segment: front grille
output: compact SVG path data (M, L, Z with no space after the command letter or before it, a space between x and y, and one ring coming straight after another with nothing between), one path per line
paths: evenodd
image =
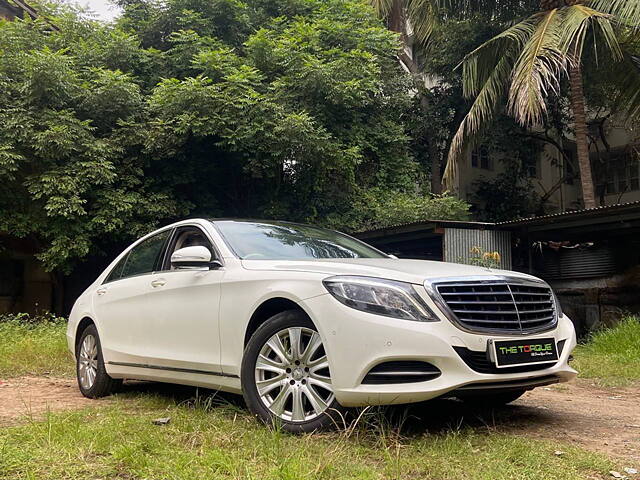
M550 288L544 285L535 283L522 283L520 280L503 280L444 282L435 284L436 290L450 311L452 319L466 329L481 332L498 332L524 333L545 330L555 325L556 319L553 296Z
M367 373L362 382L364 384L393 384L423 382L437 378L441 375L441 371L435 366L429 363L420 361L391 361L376 365Z

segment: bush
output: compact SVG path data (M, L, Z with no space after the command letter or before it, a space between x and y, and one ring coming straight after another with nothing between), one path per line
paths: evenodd
M350 213L338 219L327 219L330 227L352 232L363 231L422 221L435 220L468 220L470 204L452 196L396 192L373 188L362 192L351 206Z

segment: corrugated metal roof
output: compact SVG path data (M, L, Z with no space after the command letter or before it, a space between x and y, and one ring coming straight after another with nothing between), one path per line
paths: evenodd
M625 210L635 206L640 206L640 201L634 201L621 204L608 205L585 209L561 212L553 214L520 218L513 220L498 222L494 225L501 226L515 225L533 222L537 222L543 220L569 217L574 216L589 216L594 214L607 213L615 213L616 210Z
M551 223L557 220L568 219L574 217L583 217L598 216L602 214L614 214L618 211L625 210L636 210L636 206L640 214L640 201L634 201L621 204L608 205L587 209L568 211L546 215L527 217L494 223L489 222L461 221L429 219L422 221L406 223L399 223L380 228L355 232L356 236L360 234L383 233L391 233L394 229L427 227L437 225L462 228L472 228L487 229L523 225L534 223Z
M354 232L354 234L380 232L399 228L424 227L432 226L437 224L442 225L447 225L453 227L467 228L478 227L478 228L485 227L492 227L496 225L495 223L486 222L468 221L445 220L425 219L426 220L414 222L393 224L383 227L373 229Z

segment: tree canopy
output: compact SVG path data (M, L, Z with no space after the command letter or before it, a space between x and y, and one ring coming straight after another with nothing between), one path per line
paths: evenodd
M365 0L169 0L161 4L150 0L120 0L125 15L114 25L92 21L69 7L54 4L40 7L59 30L40 20L0 21L0 232L31 240L48 269L71 267L77 259L99 252L106 245L128 240L160 224L189 215L265 217L312 222L351 230L430 217L465 218L468 206L450 198L430 197L420 164L415 158L409 130L416 100L409 81L396 60L398 37L386 30Z

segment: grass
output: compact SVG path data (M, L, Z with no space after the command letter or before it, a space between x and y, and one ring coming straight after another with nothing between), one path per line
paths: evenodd
M48 317L44 320L31 318L24 315L0 317L0 378L6 378L25 375L36 375L49 374L63 376L72 375L74 371L74 366L67 347L65 334L66 322L62 319L54 317Z
M141 388L136 392L122 393L84 410L47 414L44 421L32 418L19 425L0 429L0 480L28 479L191 480L195 478L289 480L299 479L428 480L572 479L607 478L609 471L616 468L608 458L566 444L498 431L490 426L496 417L468 419L468 414L447 416L437 405L426 404L423 414L390 415L382 410L372 410L353 429L303 436L294 436L262 426L244 409L218 397L193 398ZM21 317L0 321L0 377L49 373L59 375L72 374L73 366L66 349L64 332L66 323L58 319L37 323ZM630 317L615 328L595 334L587 344L577 347L575 364L584 376L612 383L637 380L638 376L640 322ZM170 424L163 426L153 425L152 419L170 416ZM560 456L553 454L557 449L566 452Z
M0 430L0 479L186 479L204 478L211 479L364 479L512 480L537 478L570 480L604 476L615 466L604 457L567 445L497 432L488 427L449 429L430 433L423 428L407 435L379 412L352 430L302 436L294 436L262 426L243 409L228 404L217 405L201 401L184 402L155 394L121 394L105 406L72 412L49 414L45 421L33 422ZM163 426L152 425L152 420L159 417L171 417L170 424ZM558 448L565 452L561 457L553 454Z
M636 317L627 317L614 327L596 332L589 339L587 343L578 346L574 352L575 359L573 365L580 373L581 378L594 379L604 386L626 386L640 381L640 319Z

